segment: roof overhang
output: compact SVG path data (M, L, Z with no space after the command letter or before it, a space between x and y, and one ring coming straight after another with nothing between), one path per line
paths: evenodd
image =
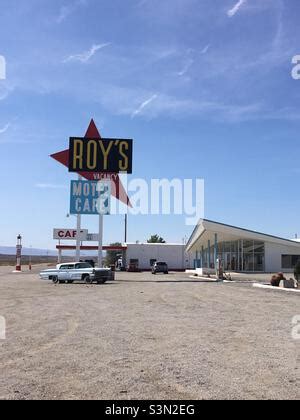
M231 241L243 239L253 240L279 244L277 245L293 246L300 249L300 243L295 241L274 236L242 228L224 224L204 219L201 219L195 228L187 244L186 248L188 252L196 250L197 247L202 244L208 244L208 240L213 244L215 240L216 233L218 237L218 242Z

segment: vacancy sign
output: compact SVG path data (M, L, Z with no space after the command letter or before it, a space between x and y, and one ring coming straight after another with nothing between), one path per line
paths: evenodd
M78 172L109 173L123 173L132 174L133 139L115 139L93 138L77 138L71 137L69 145L69 172Z
M70 214L93 215L110 215L111 191L111 181L71 181Z
M76 240L77 238L77 230L71 229L54 229L53 232L53 239L58 240ZM88 230L82 229L79 233L79 239L83 241L86 241L88 237Z

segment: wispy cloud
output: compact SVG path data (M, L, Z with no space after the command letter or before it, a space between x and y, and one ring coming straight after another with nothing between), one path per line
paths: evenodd
M150 97L150 98L146 100L132 113L131 117L133 118L137 116L142 113L142 111L154 101L159 97L157 96L159 95L155 94Z
M67 189L67 186L62 184L58 184L44 183L39 183L35 185L36 188L45 189Z
M65 63L73 61L78 61L82 63L86 63L100 50L111 45L111 43L105 43L101 44L93 45L89 50L84 52L80 54L72 55L63 60L63 63Z
M232 18L237 12L238 14L238 12L243 5L246 4L247 0L240 0L229 10L228 10L227 14L229 18Z
M4 127L0 128L0 134L3 134L7 132L11 125L9 122L8 125L7 123Z
M194 60L192 59L188 59L183 68L180 72L176 73L179 74L177 75L181 77L185 75L194 63Z
M135 45L114 45L114 48L108 47L109 38L95 39L93 43L75 45L75 50L68 47L61 56L61 51L56 51L52 61L60 64L61 77L53 77L53 69L48 66L39 69L39 74L35 73L36 69L28 75L30 89L49 88L49 93L63 91L72 99L75 95L81 102L88 100L100 105L102 111L114 115L125 115L132 119L176 118L193 117L225 121L249 120L273 118L277 94L276 89L270 89L273 84L271 71L284 70L290 61L290 48L295 48L296 40L290 45L285 17L280 12L281 0L249 1L228 0L217 11L213 6L210 14L219 16L220 11L226 20L233 16L238 17L239 12L260 13L262 9L268 18L268 33L259 43L261 35L257 30L248 37L234 37L226 31L227 25L222 18L222 25L217 32L206 30L202 33L200 28L198 43L190 41L188 46L176 40L170 41L168 36L159 42L144 43ZM66 76L61 65L63 59L67 62L84 67L95 61L95 66L89 66L88 83L82 84L81 73L76 73ZM258 108L246 105L260 103L262 89L266 92L264 105ZM286 95L282 105L292 106L293 99ZM281 111L277 118L288 118L288 112ZM105 53L105 66L96 63ZM165 2L154 0L148 3L160 5ZM168 32L170 28L164 27L160 30ZM178 0L178 4L189 3ZM218 42L223 36L225 42ZM253 84L248 83L250 75ZM9 137L10 132L1 137ZM258 24L264 26L258 18ZM61 58L56 60L59 53ZM107 46L107 49L98 51Z
M210 47L210 44L206 45L201 51L201 54L206 54L208 51Z
M79 8L86 5L87 4L87 0L75 0L77 1L73 1L71 4L65 5L63 5L60 10L59 14L56 20L57 23L59 24L63 22L64 21Z
M181 71L177 72L177 75L181 77L184 76L195 63L195 61L191 56L191 55L194 51L193 49L189 49L187 52L188 56L185 61L185 62ZM205 55L208 51L210 47L210 44L207 44L201 51L200 49L200 54L203 55Z
M105 91L105 95L100 96L102 105L112 113L116 115L128 115L134 118L138 116L150 120L161 117L166 118L175 118L196 117L202 119L210 119L217 121L232 123L251 120L260 119L265 109L266 118L270 119L270 115L267 116L267 110L262 103L226 103L226 102L201 99L181 98L161 93L150 96L148 91L148 99L143 102L133 110L131 104L136 101L135 96L141 96L141 93L133 90L127 91L121 88L117 89L117 87L105 90L105 86L101 91ZM147 93L145 91L144 96L146 97Z

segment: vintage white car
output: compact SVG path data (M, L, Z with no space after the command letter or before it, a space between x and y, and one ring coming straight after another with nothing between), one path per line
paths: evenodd
M40 274L40 278L43 280L52 280L53 283L68 283L70 284L76 281L80 281L89 284L95 282L99 284L103 284L107 281L115 279L115 273L111 269L107 268L93 268L89 263L83 262L76 262L74 263L70 263L58 264L55 269L51 269L43 270Z

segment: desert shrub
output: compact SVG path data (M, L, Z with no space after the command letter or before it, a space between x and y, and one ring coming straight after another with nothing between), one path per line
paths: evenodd
M283 274L284 273L278 273L277 275L273 275L271 281L271 285L275 287L279 287L282 280L286 280L286 279Z
M280 283L280 279L279 281L278 275L273 275L271 281L271 285L274 287L279 287Z

